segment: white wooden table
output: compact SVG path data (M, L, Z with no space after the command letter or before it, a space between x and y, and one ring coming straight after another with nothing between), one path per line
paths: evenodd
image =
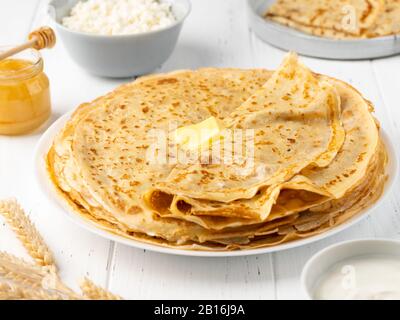
M282 252L249 257L231 258L195 258L171 256L134 249L106 240L81 229L66 219L60 209L51 205L37 189L33 175L33 152L41 133L20 137L0 137L0 198L16 197L28 211L32 219L55 254L64 280L75 289L81 277L88 276L97 283L126 298L141 299L299 299L304 297L300 286L299 277L303 265L314 253L330 244L344 240L369 237L400 238L400 197L395 196L400 192L400 183L396 183L394 191L380 208L362 222L340 234L308 246ZM276 68L285 53L262 42L248 29L244 0L193 0L193 9L184 26L178 45L170 58L159 71L210 66L251 68L255 67ZM377 116L394 141L399 141L400 125L400 56L371 61L343 62L304 58L304 62L314 70L350 82L375 104ZM53 120L82 103L90 100L111 90L124 81L97 78L86 73L74 64L67 55L61 42L55 48L44 53L45 68L51 82L53 109ZM46 13L47 0L0 0L0 44L13 44L22 41L30 30L38 26L49 23ZM23 249L1 220L0 227L0 250L6 250L15 254L24 255Z

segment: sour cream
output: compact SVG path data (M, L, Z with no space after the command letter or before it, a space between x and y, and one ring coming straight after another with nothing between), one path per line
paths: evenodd
M314 298L326 300L387 300L400 299L400 256L380 255L367 255L344 260L330 268L318 281L314 289Z

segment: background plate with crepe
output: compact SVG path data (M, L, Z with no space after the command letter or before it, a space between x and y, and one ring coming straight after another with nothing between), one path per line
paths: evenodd
M314 36L268 20L263 17L268 8L276 1L274 0L247 0L248 18L249 25L259 38L279 48L287 50L292 50L304 55L321 58L347 60L370 59L394 55L400 53L400 36L397 35L366 39L344 40L331 39Z

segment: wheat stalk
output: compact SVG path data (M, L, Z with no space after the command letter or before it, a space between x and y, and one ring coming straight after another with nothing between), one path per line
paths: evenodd
M55 272L53 272L43 279L42 284L42 288L48 290L56 292L61 295L63 295L66 299L71 300L80 300L84 299L84 297L78 294L77 294L63 283Z
M63 300L64 298L63 296L57 293L49 292L45 290L36 288L35 289L15 284L7 283L0 283L0 300Z
M90 280L88 278L84 278L84 280L82 281L80 286L84 296L91 300L121 300L123 299L119 296L115 295L104 289L96 285Z
M109 300L120 300L121 298L97 286L88 279L85 278L81 285L84 296L77 294L65 285L59 278L52 253L35 227L19 205L15 199L0 201L0 214L4 216L7 222L36 263L35 265L5 252L0 252L0 277L8 281L6 282L0 282L0 300L9 299L71 300L76 299Z
M36 288L40 288L42 286L42 282L45 276L47 276L49 272L42 267L29 263L22 259L16 257L10 254L4 252L0 252L0 276L6 279L11 280L18 283Z
M55 266L53 255L45 243L43 239L28 217L25 214L23 210L15 199L0 201L0 213L5 217L6 221L10 226L28 252L38 265L45 266Z
M7 253L0 252L0 276L5 279L12 281L17 284L35 289L42 289L55 292L60 296L62 296L68 299L81 299L82 297L76 294L70 289L62 283L53 267L43 267L31 264L22 259L16 257Z

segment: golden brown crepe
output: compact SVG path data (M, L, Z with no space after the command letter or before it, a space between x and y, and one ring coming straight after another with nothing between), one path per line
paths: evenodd
M379 130L371 113L371 106L354 88L338 80L313 74L292 53L275 73L263 70L205 69L194 71L182 71L142 78L92 102L80 106L56 138L47 156L48 172L61 197L78 213L105 230L133 239L170 247L199 250L231 250L264 247L321 233L352 217L379 199L385 180L386 151L379 138ZM217 117L229 128L253 128L265 131L259 135L260 152L254 152L254 165L270 165L274 159L277 163L257 180L245 175L235 176L239 173L221 164L208 164L201 167L202 171L190 171L198 184L193 188L190 184L166 183L178 174L186 175L189 167L172 162L156 163L149 161L149 152L158 154L159 150L152 149L153 140L161 135L150 135L155 130L170 130L170 122L175 120L177 127L198 123L212 116ZM273 147L280 151L276 159L269 153ZM203 177L219 172L210 183ZM290 134L297 131L295 142ZM301 142L302 150L296 144L297 139ZM280 134L274 134L274 126Z
M384 0L278 0L267 10L266 17L278 17L285 18L301 26L315 27L357 36L361 35L362 31L372 26L375 22L378 16L383 10Z
M375 154L379 139L374 119L370 114L370 104L355 90L346 84L337 80L326 78L337 90L342 102L341 120L347 134L341 149L335 158L328 166L320 168L315 166L310 166L302 170L300 174L282 184L269 188L265 194L258 194L250 199L230 202L226 204L215 201L191 198L183 195L182 191L169 201L162 202L167 208L158 206L156 210L160 215L178 218L195 222L208 228L219 229L229 226L248 224L254 223L253 217L249 215L256 208L266 215L270 211L270 219L283 216L303 210L326 201L331 198L339 199L350 189L356 185L365 174L371 158ZM246 221L231 219L223 220L210 218L210 216L241 217L251 219ZM157 196L167 198L161 192ZM240 215L243 210L245 214Z
M369 38L379 37L400 34L400 0L385 0L385 4L383 12L379 15L375 22L372 26L365 30L365 36Z
M268 19L281 24L298 30L299 31L317 36L322 37L337 39L350 39L363 38L364 34L356 35L332 29L313 26L308 25L297 22L285 17L275 16L268 16Z
M323 1L315 0L278 0L265 12L265 17L273 21L312 35L329 38L340 39L372 38L398 34L400 31L400 0L373 0L375 1L359 0L352 1L344 0Z
M226 203L214 210L200 210L199 214L213 215L229 217L242 217L265 220L268 216L271 207L283 184L307 184L306 178L291 178L307 166L326 167L334 158L344 142L344 131L340 119L340 97L333 86L313 75L311 71L300 63L296 55L290 54L262 88L257 91L228 117L224 119L227 129L254 129L254 156L247 156L246 160L254 163L251 169L245 167L247 163L239 164L232 163L216 165L207 165L197 161L193 164L175 166L165 179L160 179L156 184L156 192L160 191L180 197L174 200L193 204L193 199L202 199ZM307 190L329 196L328 192L316 189L310 182ZM214 145L222 143L218 148L224 152L224 140L214 141ZM256 196L258 200L253 201Z

